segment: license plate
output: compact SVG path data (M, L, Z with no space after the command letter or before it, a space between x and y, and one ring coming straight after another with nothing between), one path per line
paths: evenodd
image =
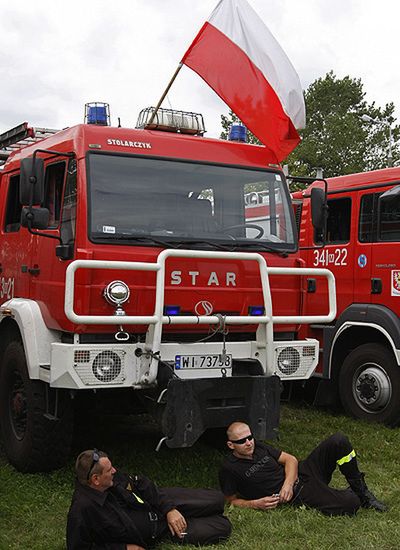
M232 366L232 355L225 355L223 359L219 353L214 355L179 355L175 356L175 370L186 369L196 369L194 368L203 369L222 369L220 368L230 369Z

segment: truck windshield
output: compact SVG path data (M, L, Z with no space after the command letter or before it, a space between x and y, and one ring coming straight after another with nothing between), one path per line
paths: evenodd
M219 244L223 243L240 247L269 248L280 250L293 250L295 246L292 216L287 188L279 172L190 162L104 154L88 154L88 176L90 223L90 238L95 241L113 240L136 241L152 239L164 242L176 243L205 242Z

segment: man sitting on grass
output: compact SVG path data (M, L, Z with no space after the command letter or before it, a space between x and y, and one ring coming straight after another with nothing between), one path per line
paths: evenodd
M174 488L158 489L152 481L142 475L130 476L116 471L106 453L94 449L81 452L76 461L76 486L68 516L67 527L67 550L143 550L169 535L175 542L199 545L216 543L229 537L231 530L231 525L228 519L223 515L224 503L223 495L215 489L196 489Z
M385 504L379 501L369 490L364 480L364 474L360 472L352 445L346 436L338 432L320 443L305 460L299 463L294 456L263 443L255 441L248 425L242 422L234 422L227 429L227 445L231 451L223 463L219 475L221 487L227 501L237 506L265 510L276 508L281 503L303 504L315 508L328 515L354 515L360 507L369 508L382 512L386 510ZM344 490L331 488L329 484L337 465L351 487Z

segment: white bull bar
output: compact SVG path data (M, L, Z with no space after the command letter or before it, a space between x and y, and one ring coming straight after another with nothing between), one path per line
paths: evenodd
M66 271L65 302L64 307L67 318L72 322L78 324L113 325L150 325L147 333L145 349L154 355L160 351L163 325L220 324L221 319L219 315L200 316L190 315L168 316L163 314L164 304L166 262L168 258L225 259L230 260L253 261L258 263L262 288L264 311L272 313L272 302L268 275L310 275L326 277L328 282L329 311L328 315L304 316L276 316L270 315L256 316L225 316L224 323L232 325L258 324L256 336L256 344L261 353L259 358L265 373L271 368L274 362L273 333L273 323L284 324L319 323L332 321L336 315L336 304L335 281L333 274L328 269L268 267L265 258L258 253L215 251L203 251L167 249L159 254L155 263L99 260L74 260L68 267ZM74 310L75 273L80 268L89 269L98 269L148 271L156 272L156 296L154 314L145 316L141 315L126 315L122 316L112 315L78 315ZM146 377L149 384L156 379L158 360L153 358Z

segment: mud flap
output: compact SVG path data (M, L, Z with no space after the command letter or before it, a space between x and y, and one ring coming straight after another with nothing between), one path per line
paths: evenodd
M193 445L203 432L208 428L227 427L232 421L240 420L247 422L251 427L255 437L261 439L276 438L279 424L280 396L281 390L279 377L273 376L269 377L259 376L213 379L197 379L191 380L171 379L168 384L165 408L161 422L163 431L167 438L166 445L171 448L189 447Z

